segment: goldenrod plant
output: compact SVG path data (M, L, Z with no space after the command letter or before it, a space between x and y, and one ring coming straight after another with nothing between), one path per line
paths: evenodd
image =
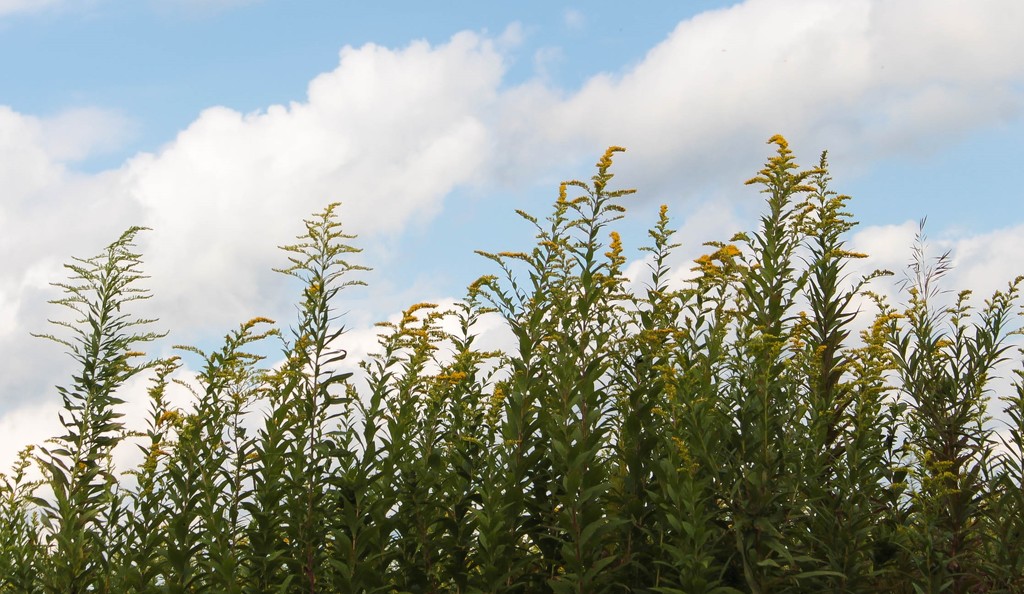
M802 168L783 137L774 136L774 152L748 184L764 193L765 209L755 229L709 244L688 269L674 267L681 242L664 205L642 245L648 273L627 280L628 239L615 230L634 191L614 187L615 146L601 155L592 178L562 183L546 218L517 211L537 235L531 248L480 253L490 267L453 306L418 302L378 328L378 349L360 361L348 361L340 299L367 278L334 203L307 220L281 271L302 286L295 321L283 330L264 317L242 323L213 348L179 347L178 356L147 361L139 347L162 336L132 312L132 302L147 297L133 227L95 258L74 260L59 303L75 314L48 337L67 347L78 368L55 394L62 399L62 434L23 451L8 475L0 475L0 593L534 593L1023 592L1024 588L1024 363L1014 338L1020 333L1019 278L976 306L969 291L945 292L950 256L930 257L921 232L903 284L886 300L887 270L854 277L851 199L832 190L826 155ZM141 427L125 426L126 382L148 377L148 413ZM483 319L500 320L511 339L507 350L480 348ZM135 468L118 468L113 450L134 447L141 461Z
M119 549L115 538L121 514L122 496L112 464L112 451L126 435L118 407L124 403L117 390L129 379L151 365L134 363L143 353L133 350L137 344L158 338L158 334L141 329L151 322L122 310L132 302L147 298L149 294L137 284L145 278L140 271L140 256L132 251L134 238L143 229L133 226L98 255L64 265L72 274L67 283L55 283L66 295L52 302L72 311L73 320L54 319L52 323L69 336L41 335L66 347L78 367L69 385L56 388L64 406L59 418L65 432L49 440L34 457L52 495L47 498L32 497L41 527L39 538L47 553L41 557L35 572L43 592L79 593L109 588L117 559L109 553Z
M46 554L41 541L41 527L38 514L33 508L33 494L39 486L39 482L30 480L27 475L32 463L33 446L29 446L20 452L10 476L0 476L0 496L2 500L0 512L0 583L1 591L33 593L42 592L42 586L37 573L43 562Z

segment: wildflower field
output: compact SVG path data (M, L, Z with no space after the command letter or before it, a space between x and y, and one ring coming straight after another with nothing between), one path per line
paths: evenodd
M909 271L896 300L871 292L888 272L853 278L845 236L856 223L847 211L849 198L831 190L825 155L814 168L798 167L785 139L775 136L773 155L748 184L765 195L758 228L709 246L682 287L669 282L669 256L677 246L665 207L645 239L651 267L640 291L631 290L624 273L623 239L613 230L632 192L612 187L614 146L603 155L591 180L564 182L548 216L518 213L533 228L537 243L527 252L484 253L483 275L451 310L417 303L396 323L381 325L380 351L361 361L359 374L339 372L345 351L343 290L367 280L335 204L306 221L306 233L285 249L283 272L303 282L297 318L282 328L261 317L239 325L216 350L186 349L204 360L187 407L169 403L180 359L148 360L140 351L159 335L152 321L133 316L133 302L147 297L142 256L133 252L134 227L97 256L73 260L58 305L72 310L74 322L56 324L51 337L72 355L78 370L54 392L63 400L62 434L26 450L0 482L0 592L37 593L406 593L535 593L1024 592L1024 365L1014 338L1020 327L1019 278L981 301L942 283L949 259L928 257L923 242L908 248ZM140 374L148 379L149 419L145 426L126 426L122 412L126 381ZM499 315L513 339L508 349L490 352L477 346L480 319ZM141 449L142 464L129 470L114 465L113 450L127 444ZM270 340L283 345L279 362L255 355ZM1012 389L993 388L1000 373Z

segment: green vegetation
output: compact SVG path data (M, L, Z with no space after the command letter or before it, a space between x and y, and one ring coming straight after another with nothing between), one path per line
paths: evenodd
M850 280L844 236L855 224L846 210L848 198L830 190L825 156L813 169L799 169L784 139L773 137L777 151L749 183L764 192L767 206L756 230L710 246L683 288L670 286L668 264L675 241L665 207L649 235L650 274L639 294L626 286L622 240L612 229L631 190L611 190L613 147L604 153L590 182L567 181L547 218L518 213L536 228L537 244L528 252L482 253L497 269L471 285L463 302L447 312L427 303L411 306L398 323L381 324L380 351L361 363L361 378L337 371L346 354L337 301L342 289L362 282L333 205L308 222L283 271L304 283L297 319L286 333L261 318L240 325L213 353L187 348L205 362L190 388L194 404L180 409L168 403L180 362L176 358L139 363L138 344L160 337L129 313L131 301L146 298L131 229L97 257L75 261L61 300L77 317L49 337L66 346L79 369L62 388L64 434L26 452L0 482L0 592L128 592L510 592L533 593L1022 592L1024 582L1024 366L1009 338L1018 331L1018 279L972 311L966 291L944 306L938 285L949 259L929 259L919 244L897 304L867 290L875 276ZM120 413L125 382L138 373L150 377L148 426L127 428ZM506 353L479 349L475 334L484 315L501 315L514 339ZM114 467L112 452L121 443L139 447L144 461L129 473ZM283 344L282 363L271 368L253 351L267 339ZM1002 402L1010 427L996 434L986 406ZM993 393L990 381L1017 368L1013 394ZM858 312L873 300L878 315Z

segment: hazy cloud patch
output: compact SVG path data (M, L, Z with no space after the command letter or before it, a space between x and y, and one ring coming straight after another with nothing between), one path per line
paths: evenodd
M52 159L61 162L73 162L82 160L92 156L105 154L122 148L126 142L131 140L137 129L136 124L126 117L116 112L93 107L68 109L51 117L38 120L41 146Z
M62 4L64 0L0 0L0 17L19 13L36 12Z
M570 29L577 30L584 28L586 24L586 16L581 10L573 8L569 8L563 11L563 22L566 27Z

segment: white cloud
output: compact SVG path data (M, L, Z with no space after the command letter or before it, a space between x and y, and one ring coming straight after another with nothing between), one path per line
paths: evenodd
M995 290L1005 290L1009 282L1024 272L1024 223L977 236L971 236L959 239L953 244L953 263L956 279L960 287L970 288L979 299L988 298Z
M290 242L300 230L300 220L332 201L343 201L342 214L347 230L366 236L397 233L414 220L430 219L452 188L473 181L490 157L492 140L482 117L500 81L503 61L490 42L472 34L458 34L448 44L434 48L421 41L399 51L373 46L343 49L339 68L310 82L307 101L272 107L261 113L243 114L224 108L209 108L161 152L134 157L122 170L124 189L144 209L142 223L154 229L146 239L147 259L154 273L153 286L162 298L173 304L177 322L189 326L222 325L229 319L275 310L261 288L282 260L275 246ZM214 295L218 298L196 303L194 294Z
M62 168L51 159L39 141L40 132L37 118L23 116L4 106L0 106L0 180L4 188L4 200L0 204L1 212L10 211L13 205L23 201L62 174ZM7 224L14 223L9 218L0 216L0 220Z
M60 265L74 255L93 255L132 223L154 228L138 237L155 300L144 306L156 310L162 328L174 328L176 342L205 339L257 314L278 317L286 326L292 315L286 281L269 269L285 262L276 245L292 242L301 229L301 220L331 201L340 200L347 231L362 234L361 245L395 235L411 223L426 221L438 211L442 198L458 184L473 183L491 154L493 140L482 118L501 80L504 61L492 41L467 32L438 47L420 41L398 51L371 45L342 50L338 68L311 81L306 100L246 115L221 107L210 108L157 153L136 155L120 168L93 175L73 172L66 164L108 147L103 140L125 129L118 117L98 110L75 110L44 120L0 106L0 243L7 257L0 278L0 353L11 367L0 378L0 413L21 409L20 418L35 419L25 403L51 406L56 394L48 387L66 377L69 368L58 347L28 337L30 331L47 331L45 320L56 313L45 301L58 295L47 283L67 277ZM24 430L47 436L49 425L19 420Z
M961 289L970 289L973 293L974 304L979 306L996 291L1006 290L1008 284L1024 271L1024 223L976 234L953 236L925 227L925 256L931 261L948 251L952 268L938 283L939 289L951 291L945 298L950 299ZM857 271L860 275L875 269L886 269L892 271L896 282L904 280L913 256L912 247L920 227L917 222L907 221L901 224L869 226L854 233L850 240L850 250L868 254L870 258L860 261Z
M899 224L869 226L857 229L850 240L850 249L855 252L867 254L869 258L861 261L862 273L867 274L873 269L882 269L889 270L895 273L902 272L910 262L911 252L915 237L919 229L919 224L910 220Z
M952 267L937 283L938 294L933 299L934 310L951 305L961 290L970 289L971 317L967 323L981 323L980 312L995 291L1005 291L1013 280L1024 271L1024 223L978 234L952 237L939 233L930 238L931 231L926 226L925 256L931 261L949 251ZM907 307L907 293L899 291L898 286L907 279L907 270L912 258L912 248L919 225L911 220L899 225L872 226L855 233L850 242L852 250L866 252L869 256L855 271L862 274L878 267L894 271L893 279L876 281L870 288L883 296L898 310ZM1020 359L1015 348L1010 348L1008 360L997 363L987 385L988 413L992 420L989 426L1003 432L1008 418L1005 414L1006 405L999 399L1013 393L1014 369L1019 369ZM855 322L858 330L867 327L871 320L866 315ZM1020 337L1007 336L1007 344L1021 346ZM1012 321L1007 331L1019 329L1019 321ZM950 331L947 317L940 331ZM870 304L863 303L866 313L874 310ZM1018 299L1016 311L1024 304ZM996 449L1004 450L1000 444Z
M621 73L594 75L579 92L567 96L530 86L509 94L505 133L523 146L548 148L528 152L540 161L593 153L595 148L619 143L638 154L627 175L661 191L681 184L695 192L706 186L728 183L756 168L763 153L760 143L774 133L784 132L797 147L830 148L834 163L841 161L852 167L907 152L927 154L979 127L1019 116L1024 108L1024 37L1017 32L1024 21L1024 4L1011 0L936 3L922 0L895 3L871 0L826 3L807 0L751 0L727 9L707 12L679 24L666 40L654 47L637 65Z
M121 148L131 138L135 131L135 124L119 113L97 108L76 108L59 113L52 117L43 119L38 121L41 147L52 159L61 162L73 162Z
M61 428L58 417L60 410L59 401L55 402L41 403L4 412L0 417L0 431L4 437L4 442L0 450L0 472L7 475L19 452L28 445L40 446L45 439L58 434Z
M86 176L71 173L58 158L81 158L103 143L96 139L109 133L105 128L81 124L97 120L116 120L105 112L84 110L59 115L49 119L24 116L0 105L0 253L4 253L4 265L0 273L0 354L5 362L4 374L0 374L0 410L48 401L42 396L69 369L58 348L30 337L28 333L47 331L46 319L56 314L46 302L56 296L48 283L66 279L66 273L61 266L71 254L88 255L110 241L137 214L131 206L116 196L114 178L109 174ZM63 126L54 124L61 121L75 124Z

